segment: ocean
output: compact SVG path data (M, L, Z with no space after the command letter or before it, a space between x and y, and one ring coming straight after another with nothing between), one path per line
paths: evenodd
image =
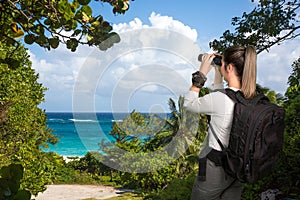
M42 149L46 152L55 152L62 156L76 156L81 157L85 155L88 151L95 151L102 152L99 143L103 140L109 142L114 142L112 137L109 134L112 128L114 121L119 121L124 119L128 113L82 113L73 115L73 113L47 113L47 124L50 129L52 129L53 133L59 140L57 144L53 145L50 144L48 149Z

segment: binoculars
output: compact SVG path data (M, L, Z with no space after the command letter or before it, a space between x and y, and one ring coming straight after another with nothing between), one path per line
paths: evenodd
M217 55L216 55L213 60L211 64L217 66L221 67L222 65L222 61L221 63L222 57L223 56ZM198 59L198 61L202 62L202 58L204 54L199 54Z

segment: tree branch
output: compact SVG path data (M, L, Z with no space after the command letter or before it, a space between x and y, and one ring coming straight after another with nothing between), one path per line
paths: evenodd
M265 50L269 49L270 48L274 45L279 43L285 40L287 40L295 38L300 35L300 33L296 34L297 35L292 35L294 32L300 28L300 26L298 26L294 28L288 33L281 37L278 37L275 41L271 42L267 42L269 43L268 45L264 45L262 49L259 49L257 53L259 54L260 53Z
M10 1L12 0L7 0L8 3L13 7L22 15L26 18L29 23L30 19L22 10L21 10L15 5L16 4Z

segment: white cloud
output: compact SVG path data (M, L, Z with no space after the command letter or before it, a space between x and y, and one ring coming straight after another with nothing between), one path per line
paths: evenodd
M156 12L152 12L149 18L150 24L151 25L144 25L140 19L136 18L132 21L128 23L124 23L114 24L113 26L113 30L119 33L130 31L143 28L149 28L149 27L161 29L174 31L184 35L192 40L196 42L197 40L197 31L188 26L184 25L181 21L175 20L172 17L168 16L162 16L159 14L154 13Z
M29 51L30 58L32 62L32 66L39 75L39 81L43 83L47 87L51 90L57 90L72 89L75 80L79 70L85 59L85 58L82 54L69 52L65 48L64 46L60 46L57 50L52 50L48 52L45 52L45 57L41 58Z
M188 26L185 25L181 22L177 20L175 20L171 17L167 16L162 16L153 12L152 12L150 17L149 17L152 27L166 29L178 32L190 38L191 40L196 41L197 39L197 31Z
M113 24L113 29L114 31L119 33L123 32L130 31L142 28L146 28L150 26L146 25L143 25L141 20L139 18L135 18L134 20L128 23L125 23Z
M291 72L291 66L294 60L298 59L300 55L300 39L295 39L286 42L283 44L272 47L269 52L264 52L258 55L258 83L275 91L284 94L288 86L287 84L288 78Z

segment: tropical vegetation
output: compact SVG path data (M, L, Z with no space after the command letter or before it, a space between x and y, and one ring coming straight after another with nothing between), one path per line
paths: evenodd
M84 44L92 46L99 46L100 49L104 50L110 47L115 43L119 41L118 35L112 31L112 27L99 12L94 13L90 5L92 0L72 0L74 1L62 0L41 1L35 0L18 0L16 1L9 0L0 2L0 41L8 45L17 45L16 38L24 37L24 42L27 44L37 44L42 47L48 49L56 49L61 42L69 49L74 52L79 44ZM122 14L126 12L129 8L129 0L95 0L99 3L109 3L113 8L112 12ZM106 39L111 38L110 41Z

